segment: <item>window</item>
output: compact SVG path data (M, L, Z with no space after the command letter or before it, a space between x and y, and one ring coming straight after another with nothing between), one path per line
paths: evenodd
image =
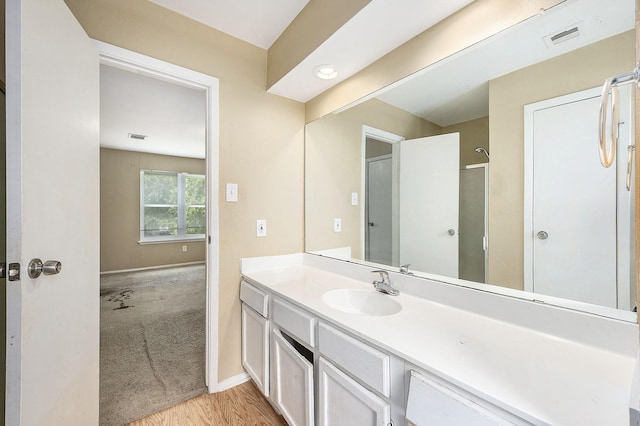
M198 175L183 173L143 170L141 174L141 198L140 221L141 226L140 237L141 242L147 242L171 240L198 239L204 238L206 230L206 219L205 200L206 188L204 175Z

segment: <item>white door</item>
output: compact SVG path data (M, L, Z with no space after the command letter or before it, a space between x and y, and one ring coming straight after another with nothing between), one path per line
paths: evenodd
M400 146L400 175L399 179L400 219L400 264L412 264L411 269L451 277L458 277L458 225L459 203L459 132L437 136L401 141Z
M366 196L367 208L366 233L367 237L366 244L366 255L365 260L386 265L392 265L392 199L393 195L392 160L391 155L367 160L367 174L366 178L367 192Z
M62 0L8 0L6 4L7 112L7 262L20 262L20 280L7 282L7 374L6 425L98 425L99 331L99 68L97 51ZM27 266L32 258L62 261L60 274L29 278Z
M525 289L538 293L611 307L617 307L617 228L624 225L629 235L629 224L617 223L616 164L608 169L601 166L597 150L599 90L576 94L531 106L531 171L531 225L525 238L531 246L529 259L525 258L525 271L529 270ZM621 139L617 159L625 164L627 140Z

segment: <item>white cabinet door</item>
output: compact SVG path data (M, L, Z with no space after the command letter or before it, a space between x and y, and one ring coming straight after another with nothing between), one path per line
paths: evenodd
M243 302L242 307L242 364L263 394L268 397L269 395L269 321L257 313Z
M272 333L272 358L271 362L272 374L272 399L290 426L300 426L305 425L310 426L314 425L313 370L313 365L298 352L283 336L279 330L274 329Z
M320 357L318 370L319 380L318 398L319 422L320 426L345 426L358 425L385 426L390 423L390 407L389 403L365 388L324 359Z

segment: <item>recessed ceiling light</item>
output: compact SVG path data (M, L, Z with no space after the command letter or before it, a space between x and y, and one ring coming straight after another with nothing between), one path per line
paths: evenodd
M321 65L317 67L316 67L313 72L315 76L316 76L321 79L329 80L335 78L338 74L336 70L330 65Z
M128 133L128 138L138 140L144 140L149 136L147 135L132 133Z

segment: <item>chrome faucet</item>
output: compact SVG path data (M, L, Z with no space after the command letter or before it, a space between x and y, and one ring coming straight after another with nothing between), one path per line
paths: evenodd
M373 285L376 291L386 294L390 295L395 296L399 295L399 290L392 287L389 276L388 271L384 270L375 270L371 272L380 274L379 280L374 280Z

